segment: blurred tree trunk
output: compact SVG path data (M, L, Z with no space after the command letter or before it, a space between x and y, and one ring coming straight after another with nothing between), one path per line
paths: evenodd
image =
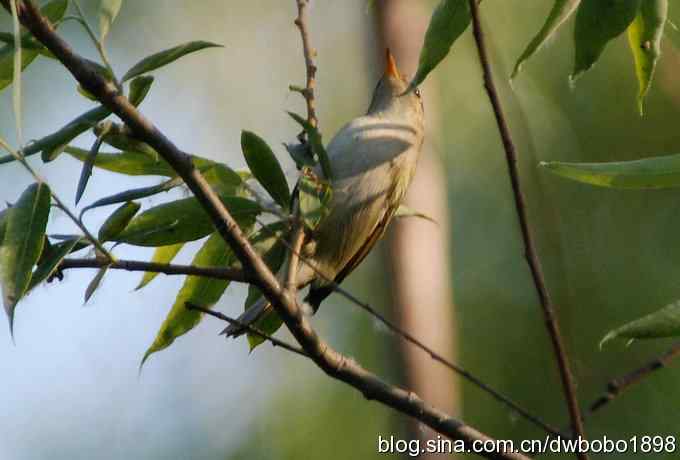
M393 316L401 328L408 331L448 358L455 359L456 333L451 287L451 276L448 258L449 252L449 222L446 178L437 146L440 141L440 118L436 80L431 75L423 90L426 119L426 140L417 172L405 201L409 207L433 217L439 225L418 218L398 219L392 224L386 256L391 270ZM421 3L408 0L381 0L376 3L376 20L380 46L376 53L379 64L384 61L384 48L388 46L396 58L400 71L410 77L415 73L423 38L429 19L428 12ZM428 354L401 340L400 349L404 376L408 387L428 401L450 413L458 414L462 412L455 378L451 371L432 360ZM435 433L417 426L410 426L412 438L428 439L437 438Z

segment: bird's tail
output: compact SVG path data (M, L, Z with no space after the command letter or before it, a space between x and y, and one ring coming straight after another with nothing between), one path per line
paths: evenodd
M269 314L273 314L273 310L270 302L263 296L258 301L249 308L241 315L237 319L237 323L231 324L220 333L230 337L238 337L247 332L248 326L252 326L259 320Z

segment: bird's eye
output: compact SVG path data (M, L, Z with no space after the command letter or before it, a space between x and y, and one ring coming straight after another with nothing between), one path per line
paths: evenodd
M421 93L419 89L417 87L414 91L415 95L419 98L421 98Z

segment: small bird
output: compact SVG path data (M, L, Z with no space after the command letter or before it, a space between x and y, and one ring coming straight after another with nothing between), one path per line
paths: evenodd
M414 175L424 138L424 111L419 89L407 92L408 82L400 74L393 56L388 49L386 55L386 66L384 74L376 86L367 114L354 119L341 128L328 145L327 152L333 176L331 185L333 192L328 214L312 234L307 235L301 254L297 278L299 287L311 286L305 299L315 313L323 300L333 292L329 279L339 284L361 263L385 232L388 225L400 205ZM238 319L241 324L251 325L273 311L270 303L262 297ZM228 336L239 336L246 331L241 325L231 325L222 332ZM316 174L322 178L321 169L317 167Z

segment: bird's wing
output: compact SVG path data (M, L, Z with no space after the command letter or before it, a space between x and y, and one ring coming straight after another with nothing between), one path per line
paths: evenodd
M339 272L333 280L335 283L340 284L365 258L384 234L388 225L400 205L396 204L387 208L365 241ZM334 291L333 287L320 280L316 283L312 284L309 293L305 299L313 308L315 312L323 300Z

